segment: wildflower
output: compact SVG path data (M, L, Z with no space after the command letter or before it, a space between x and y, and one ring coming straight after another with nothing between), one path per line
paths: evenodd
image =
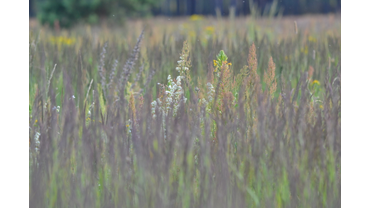
M126 127L128 128L128 132L130 135L131 131L131 126L132 124L131 119L128 119L127 123L126 121Z
M181 85L181 80L189 77L188 71L190 66L189 51L188 47L187 42L185 42L180 56L180 60L176 62L178 63L176 70L181 74L175 78L177 79L172 79L171 75L168 75L167 80L167 85L165 85L158 83L158 85L162 85L163 89L162 93L164 93L166 98L162 95L155 101L151 102L151 112L154 119L156 117L155 113L157 106L161 113L162 111L163 119L163 123L165 117L171 109L171 106L173 106L173 116L176 116L179 107L181 102L186 103L186 99L184 95L184 92ZM162 130L165 130L164 126Z
M189 34L190 37L195 37L196 35L197 34L193 31L190 31Z
M180 74L180 79L183 78L185 78L188 70L189 70L191 62L189 58L189 48L187 43L185 40L183 47L182 52L180 56L180 60L176 62L178 63L178 66L176 68L176 69Z
M61 45L72 45L76 42L75 38L69 38L61 36L57 37L53 36L48 40L52 43L60 46Z
M165 87L164 85L165 90L164 92L166 95L166 99L161 101L161 98L158 98L157 101L153 101L151 104L152 108L152 114L154 119L155 117L155 110L157 106L161 109L165 116L166 116L169 111L172 104L174 105L174 109L173 113L175 116L182 100L185 104L186 100L187 99L183 96L184 92L181 86L181 82L182 76L178 76L176 79L176 82L172 79L170 75L168 77L168 83Z
M212 102L213 100L213 99L215 92L214 88L212 84L208 82L207 85L208 88L207 95L208 102Z
M305 48L301 48L301 52L305 54L308 54L308 48L306 44L304 47Z
M265 73L263 79L264 77L264 81L267 85L268 91L269 89L269 93L272 97L273 94L276 90L277 82L276 84L275 71L275 63L273 61L272 57L270 57L268 68L268 69Z
M59 114L60 106L56 107L55 107L55 106L50 110L56 110Z
M206 33L210 35L214 33L215 32L215 28L212 26L207 26L205 29Z
M318 80L314 80L313 82L312 80L312 85L315 84L320 85L320 82Z
M220 76L220 72L219 71L223 65L231 66L232 64L227 62L227 60L228 58L223 50L221 50L217 56L217 58L218 59L214 60L214 65L215 67L214 72L218 72L217 73L218 78Z
M39 138L41 134L38 132L36 132L34 137L35 145L36 146L35 149L37 152L39 149L40 142Z
M209 104L208 103L205 98L201 98L203 99L200 99L200 103L205 105Z
M316 38L315 38L311 36L309 36L309 39L308 37L309 42L314 42L315 43L317 41Z
M183 77L179 76L176 78L177 85L181 86L181 78Z
M194 14L195 15L191 15L189 19L192 21L198 21L203 19L203 16Z
M154 101L151 103L152 109L151 107L151 112L154 119L156 117L155 113L156 105L157 107L157 103L158 102Z

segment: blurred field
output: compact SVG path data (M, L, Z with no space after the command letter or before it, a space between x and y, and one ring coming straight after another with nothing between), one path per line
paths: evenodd
M102 22L99 26L79 25L70 30L45 28L30 20L29 55L29 145L30 207L340 207L341 191L341 105L340 76L341 49L340 16L314 16L286 17L278 19L256 19L250 18L220 19L198 16L187 18L158 18L128 21L123 27Z
M76 35L93 36L95 41L102 42L111 38L116 38L120 41L127 41L132 42L131 39L136 39L144 27L146 27L146 36L150 36L150 42L152 44L156 44L163 41L164 34L166 34L166 40L174 38L170 36L183 35L192 37L199 36L200 40L204 40L211 35L220 39L224 39L226 35L236 35L241 36L239 42L243 38L253 39L256 34L260 36L266 35L270 40L275 39L279 40L291 38L295 35L294 21L296 21L301 34L305 36L312 35L319 39L325 36L340 36L340 16L336 15L318 15L294 16L277 19L262 18L257 20L251 17L240 17L232 21L228 18L224 18L220 20L212 17L207 17L194 15L193 18L173 18L159 17L151 19L141 20L142 19L129 21L124 25L110 25L102 19L102 23L98 26L76 26L75 30L62 31L61 35ZM40 31L40 26L33 18L30 22L30 31ZM42 36L46 30L45 28L41 32ZM144 42L149 40L145 38ZM230 38L228 41L232 41Z

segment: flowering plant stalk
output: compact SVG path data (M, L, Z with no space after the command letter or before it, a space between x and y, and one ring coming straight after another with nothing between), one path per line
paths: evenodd
M191 80L189 72L189 69L191 65L191 61L189 55L189 47L186 40L183 45L182 53L180 55L180 59L181 60L177 61L178 65L175 69L181 74L175 78L177 79L172 79L171 75L168 75L167 81L166 85L159 83L162 89L158 98L151 103L152 111L152 115L154 119L156 116L155 111L157 107L160 111L164 117L168 115L168 113L171 109L171 106L173 106L173 116L176 116L179 107L181 102L185 103L187 99L184 95L184 91L182 87L182 80L185 80L188 85Z

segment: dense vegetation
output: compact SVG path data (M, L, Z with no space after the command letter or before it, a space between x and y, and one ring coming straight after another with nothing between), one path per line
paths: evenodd
M225 16L238 16L242 15L263 16L277 16L286 15L330 13L340 12L341 4L341 0L244 0L81 0L77 1L73 0L30 0L30 17L37 16L39 21L43 24L53 26L57 23L62 27L69 27L79 22L86 22L90 24L94 24L99 23L99 19L107 19L120 24L128 17L142 16L141 17L154 15L171 17L198 14L198 15Z
M129 23L127 29L102 27L79 26L71 30L58 32L38 27L30 28L29 63L29 184L30 207L317 207L340 207L341 191L341 79L340 74L341 49L339 20L334 17L306 17L295 22L290 19L266 20L237 19L232 22L192 17L192 20L177 20L173 22L156 19L146 23L140 22Z
M152 8L158 5L158 1L154 0L81 0L77 1L73 0L40 0L36 1L37 17L40 22L45 25L53 26L56 24L61 27L70 27L76 23L83 22L91 24L95 24L99 22L99 18L105 17L105 18L114 16L107 19L113 19L117 22L121 23L128 16L134 16L140 14L142 17L149 13Z

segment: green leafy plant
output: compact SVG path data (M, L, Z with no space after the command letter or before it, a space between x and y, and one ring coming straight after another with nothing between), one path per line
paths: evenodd
M115 20L139 13L148 13L150 8L155 7L158 2L153 0L81 0L77 1L73 0L61 0L55 1L53 0L37 1L38 12L37 17L41 23L51 26L70 27L81 21L91 24L95 24L99 22L99 17L109 17L114 16Z

